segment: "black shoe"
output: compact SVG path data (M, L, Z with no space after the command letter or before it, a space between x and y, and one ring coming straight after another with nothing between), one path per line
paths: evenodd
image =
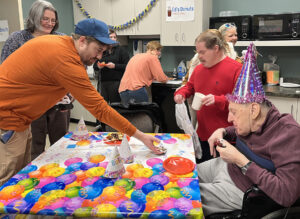
M201 163L201 159L197 158L195 158L196 160L196 164L197 164Z

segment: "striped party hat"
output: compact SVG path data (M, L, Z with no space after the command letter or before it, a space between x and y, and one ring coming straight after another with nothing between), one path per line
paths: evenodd
M244 62L241 72L238 78L233 91L232 94L227 94L226 96L229 101L241 104L256 102L257 103L262 103L265 99L265 94L263 88L256 61L256 49L253 43L250 44L245 55Z

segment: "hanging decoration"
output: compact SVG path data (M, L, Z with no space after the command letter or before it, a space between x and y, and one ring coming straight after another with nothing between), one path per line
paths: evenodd
M158 0L151 0L150 2L143 11L129 21L124 24L113 26L115 25L108 25L108 28L116 30L120 30L125 29L136 23L144 17L152 8ZM92 18L92 17L83 7L79 1L80 0L74 0L82 13L82 14L88 18Z

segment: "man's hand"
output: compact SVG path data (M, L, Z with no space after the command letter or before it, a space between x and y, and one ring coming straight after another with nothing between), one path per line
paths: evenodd
M110 69L114 69L115 68L115 64L111 62L108 62L105 67L106 67Z
M181 94L178 94L174 96L174 99L175 103L180 104L184 103L185 99Z
M223 139L225 131L225 129L224 128L220 128L216 130L215 130L208 140L209 145L210 149L210 154L214 157L216 157L216 151L215 146L217 142L219 139Z
M215 103L215 99L214 95L210 94L206 95L206 96L202 98L202 104L206 106L207 106L211 105Z
M142 132L137 129L133 136L134 137L138 139L143 142L146 146L156 154L163 154L166 153L158 148L160 147L155 146L153 143L155 142L160 143L160 140L151 135L146 134Z
M234 163L238 166L241 167L247 164L249 161L242 153L237 150L237 148L232 145L228 142L226 140L222 139L222 143L225 147L216 146L216 150L220 153L220 157L225 161L228 163Z

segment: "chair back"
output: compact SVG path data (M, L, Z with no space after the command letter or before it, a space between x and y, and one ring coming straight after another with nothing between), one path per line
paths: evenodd
M146 102L140 103L131 103L125 106L121 103L119 102L115 102L117 103L112 103L109 105L113 108L134 125L138 129L143 132L148 133L156 133L160 131L161 129L161 124L160 111L159 106L155 103ZM103 132L104 131L108 132L117 131L111 127L105 124Z

